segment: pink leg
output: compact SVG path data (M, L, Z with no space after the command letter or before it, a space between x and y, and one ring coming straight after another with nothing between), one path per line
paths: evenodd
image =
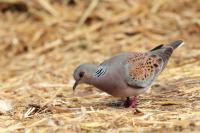
M127 109L129 107L136 108L137 104L137 97L135 95L134 97L130 99L128 96L126 101L125 101L124 105Z
M130 107L135 108L137 107L137 98L138 97L134 96L131 101L131 103Z

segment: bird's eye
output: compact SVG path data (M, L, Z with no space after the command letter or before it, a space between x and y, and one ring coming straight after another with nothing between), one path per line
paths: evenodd
M80 72L79 75L80 79L81 78L83 77L85 72Z

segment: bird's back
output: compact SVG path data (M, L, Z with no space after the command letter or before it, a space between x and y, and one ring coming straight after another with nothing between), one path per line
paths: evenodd
M140 90L144 90L148 88L157 77L160 73L165 67L174 49L178 47L182 42L183 41L178 40L176 41L171 43L167 45L160 45L149 51L145 53L127 52L122 53L112 57L112 58L106 60L99 65L99 69L97 69L97 70L94 77L93 78L93 82L96 87L112 95L117 96L121 96L136 95L140 94L137 92L144 92Z
M174 49L175 49L184 42L180 40L178 40L166 45L160 45L156 47L150 51L145 53L142 53L136 56L135 55L131 57L127 64L126 71L126 80L128 84L129 85L134 87L143 88L149 87L152 83L163 70L165 67Z

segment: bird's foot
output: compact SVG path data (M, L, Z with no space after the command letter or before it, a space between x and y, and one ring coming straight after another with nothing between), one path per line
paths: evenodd
M124 105L127 109L129 107L136 108L137 106L137 97L135 95L131 100L128 96L127 98L125 102L124 101Z
M124 107L126 108L130 107L131 103L130 99L128 97L124 103Z

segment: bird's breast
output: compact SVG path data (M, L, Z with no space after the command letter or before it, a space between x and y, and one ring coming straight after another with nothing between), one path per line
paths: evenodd
M112 74L112 76L102 77L98 79L94 79L96 80L92 83L94 83L93 85L97 88L115 97L120 97L124 98L122 97L136 96L146 91L146 88L134 88L127 85L125 81L121 75L119 77L119 73L114 73L116 74Z

